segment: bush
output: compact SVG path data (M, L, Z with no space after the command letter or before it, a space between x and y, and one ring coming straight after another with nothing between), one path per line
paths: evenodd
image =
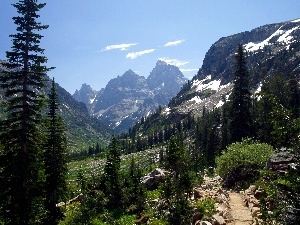
M222 151L222 155L216 158L216 165L217 163L216 173L220 175L224 179L229 177L233 174L237 174L237 170L244 170L247 174L251 174L252 171L257 171L263 168L269 158L273 152L273 147L269 145L264 143L260 143L252 140L247 139L240 142L229 145L225 151Z
M202 217L205 219L211 218L216 212L214 208L215 203L216 203L214 199L210 198L206 198L202 200L197 200L195 203L195 207L200 214L204 216Z

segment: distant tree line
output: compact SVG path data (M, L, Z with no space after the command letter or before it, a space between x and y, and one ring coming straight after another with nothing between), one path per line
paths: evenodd
M90 144L87 149L83 149L78 151L71 152L67 155L69 156L68 159L71 160L77 160L82 159L93 156L102 156L102 153L104 153L104 147L99 144L99 142L96 142L96 144L91 146Z

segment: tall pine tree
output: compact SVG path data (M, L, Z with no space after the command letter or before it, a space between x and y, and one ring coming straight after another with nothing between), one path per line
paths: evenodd
M45 187L46 193L46 197L45 206L47 211L46 224L58 224L59 220L62 218L63 214L60 208L56 207L56 203L65 200L65 198L67 187L66 181L67 165L66 138L64 134L64 128L62 118L58 114L59 107L58 98L54 80L53 78L51 89L49 96L48 105L49 110L48 114L47 123L47 132L45 148L44 156L46 179Z
M108 207L111 208L115 208L120 206L121 200L121 195L120 164L121 160L120 158L121 154L120 145L116 137L113 137L108 147L108 151L106 159L107 160L105 165L104 170L103 180L105 189L104 192L106 195L108 199Z
M237 50L235 57L234 85L231 96L231 102L230 125L230 138L231 142L235 142L240 141L245 137L251 137L252 133L252 126L251 103L251 98L249 78L245 53L242 44L239 44Z
M43 54L45 50L39 47L41 35L36 32L48 28L36 21L39 17L38 13L46 4L38 4L36 0L21 0L13 5L17 10L20 15L12 18L17 26L17 33L11 36L13 43L12 50L7 52L7 58L8 62L6 66L8 69L1 78L0 87L4 89L4 95L5 101L3 107L5 111L5 117L1 122L0 140L3 147L0 156L0 162L1 166L0 175L0 204L1 214L5 224L39 224L43 213L42 200L42 184L44 180L44 176L42 158L42 142L41 133L42 115L41 110L43 106L44 98L42 90L46 72L49 70L44 64L48 60Z

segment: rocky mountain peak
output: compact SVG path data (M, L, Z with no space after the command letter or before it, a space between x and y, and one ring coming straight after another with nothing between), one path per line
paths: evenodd
M146 84L147 86L145 77L139 75L134 72L131 69L127 71L122 75L117 77L109 81L109 82L105 88L106 89L113 89L117 88L122 89L139 89L144 88L144 87Z
M91 104L93 100L97 94L97 91L93 90L89 84L84 83L80 89L81 90L77 90L76 88L75 94L74 92L73 96L77 101L85 103L87 105Z
M159 60L158 60L156 64L156 66L164 66L168 65L165 61Z
M159 60L150 74L147 79L143 76L138 75L131 68L122 75L110 80L104 89L100 90L92 102L85 101L91 113L107 125L114 129L118 133L121 131L125 131L143 116L146 116L155 111L159 105L166 106L171 98L175 96L181 88L183 84L187 80L176 66L168 65L166 62ZM83 89L81 89L75 93L74 96L77 100L78 93Z
M161 90L166 91L172 93L172 95L176 95L182 86L187 80L179 69L179 68L173 65L170 65L163 61L159 60L158 60L155 67L151 72L147 79L147 83L150 88L154 90Z

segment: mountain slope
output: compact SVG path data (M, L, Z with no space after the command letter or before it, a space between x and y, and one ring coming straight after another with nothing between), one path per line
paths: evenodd
M206 55L203 64L198 73L192 80L189 87L185 90L177 95L176 99L179 103L173 105L184 109L180 110L185 113L191 112L205 106L210 109L222 105L222 101L227 98L231 90L233 77L234 55L238 44L242 43L246 51L252 89L256 90L264 79L268 76L274 73L281 73L290 76L294 75L299 77L300 71L300 44L299 40L300 34L300 20L296 20L275 24L267 25L254 29L249 32L245 32L222 38L211 46ZM190 103L187 109L186 102ZM184 98L184 102L179 100Z
M60 86L56 83L57 92L60 102L59 111L64 121L66 128L66 133L68 142L68 149L70 153L85 150L87 150L89 146L94 144L98 142L101 145L106 145L110 137L111 131L109 128L96 119L90 116L86 107L84 103L76 101L73 96ZM51 80L47 77L44 90L45 94L49 93L51 86ZM0 60L0 76L2 71L6 69L3 65L3 61ZM3 90L0 90L0 101L2 100Z

